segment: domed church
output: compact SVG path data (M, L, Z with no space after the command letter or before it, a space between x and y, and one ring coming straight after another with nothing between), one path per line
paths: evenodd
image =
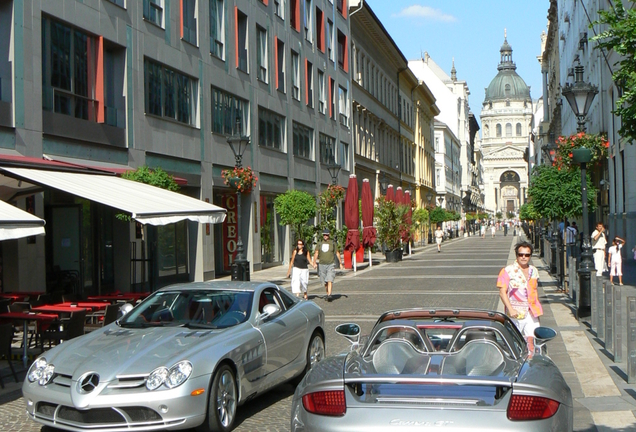
M516 71L516 66L512 58L512 48L505 35L503 44L500 49L501 58L497 74L485 90L485 97L481 113L482 133L482 150L483 154L485 206L487 210L495 214L500 211L506 219L507 213L512 212L518 215L519 207L526 202L528 182L528 165L524 157L532 127L533 110L529 87Z

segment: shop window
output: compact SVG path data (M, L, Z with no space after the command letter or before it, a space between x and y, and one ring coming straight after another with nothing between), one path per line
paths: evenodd
M160 226L157 227L157 262L159 277L188 274L188 255L187 224L185 220L177 223Z
M276 85L278 90L284 93L285 91L285 43L276 37L276 58L277 72L276 76L277 78Z
M263 82L268 83L268 48L267 31L261 27L257 25L257 55L258 79Z
M239 133L236 130L236 119L240 118L241 130L244 135L249 135L249 102L225 91L212 87L212 132L227 135L233 135Z
M186 41L194 45L198 45L197 36L197 25L196 14L197 0L181 0L181 38Z
M145 113L173 119L185 124L196 125L196 114L198 81L149 59L144 59Z
M164 6L164 0L143 0L143 18L148 21L160 27L164 28L164 20L163 16Z
M313 130L305 126L295 122L293 124L293 155L313 160Z
M284 225L279 225L280 218L275 211L274 201L277 195L267 194L261 192L259 204L260 204L260 225L261 261L265 268L274 265L278 265L282 262L284 255L284 247L286 239L285 233L286 229Z
M210 48L211 54L225 61L225 52L224 48L225 36L225 15L224 0L210 0Z
M269 110L259 107L258 110L259 121L258 126L259 145L272 148L279 150L284 150L285 118Z
M335 147L336 139L320 132L319 136L320 156L320 160L321 164L331 164L335 163L336 159L336 149Z

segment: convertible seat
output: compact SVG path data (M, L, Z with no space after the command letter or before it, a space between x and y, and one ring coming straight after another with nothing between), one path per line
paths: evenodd
M372 363L375 369L378 374L404 374L425 373L430 359L420 353L409 343L402 339L387 339L379 346L373 355Z

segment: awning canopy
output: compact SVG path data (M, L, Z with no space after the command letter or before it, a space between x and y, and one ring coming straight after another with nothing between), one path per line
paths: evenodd
M45 235L44 227L45 221L6 202L0 200L0 240L6 240L15 239L37 235Z
M23 168L0 167L0 173L5 173L32 183L53 188L130 213L132 218L143 224L164 225L181 221L186 219L203 223L222 223L226 216L226 210L222 208L200 200L153 186L109 175L92 174Z

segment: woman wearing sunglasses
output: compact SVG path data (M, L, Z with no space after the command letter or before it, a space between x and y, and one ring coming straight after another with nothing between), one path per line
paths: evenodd
M506 308L507 313L525 337L532 343L534 336L534 331L539 325L539 318L543 313L538 296L538 272L537 268L529 264L533 251L533 247L529 242L523 241L515 245L516 261L501 270L497 282L497 286L500 291L500 297Z
M297 242L297 246L294 251L291 258L287 276L292 278L291 282L292 292L299 298L302 291L305 300L307 297L307 290L309 274L309 264L316 268L315 264L312 260L309 251L305 246L304 240L300 239Z

